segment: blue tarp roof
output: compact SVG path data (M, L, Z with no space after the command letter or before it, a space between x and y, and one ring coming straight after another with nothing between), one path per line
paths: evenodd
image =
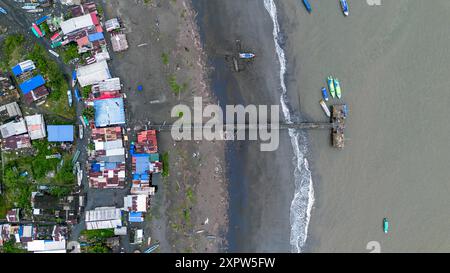
M142 212L130 212L129 215L129 221L132 222L143 222Z
M95 123L96 127L103 127L112 125L116 125L125 124L125 115L123 98L114 98L108 99L98 100L94 101L95 115Z
M100 172L100 164L96 163L95 163L91 165L91 169L95 172Z
M48 137L48 141L51 142L73 142L74 136L74 126L72 125L48 125L47 127Z
M145 174L149 169L149 161L148 157L135 157L136 161L136 173L139 174Z
M92 42L99 40L105 39L104 38L103 34L102 32L98 32L94 34L90 34L88 37L89 41Z
M24 72L20 66L21 65L17 65L12 68L12 73L13 71L14 76L16 76L16 77Z
M21 88L23 95L27 94L34 89L41 86L45 84L45 82L44 78L40 75L38 75L20 84L20 90Z

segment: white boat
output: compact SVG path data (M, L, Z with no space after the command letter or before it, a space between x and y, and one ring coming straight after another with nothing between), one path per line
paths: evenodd
M328 107L323 99L321 100L319 101L321 102L319 102L323 110L327 116L327 117L331 117L331 113Z
M83 139L84 133L83 125L81 123L79 126L79 138L82 139Z
M54 56L59 58L60 55L54 51L52 50L48 50L53 56L54 54Z
M77 182L80 187L82 183L83 174L83 171L81 170L79 162L77 162Z

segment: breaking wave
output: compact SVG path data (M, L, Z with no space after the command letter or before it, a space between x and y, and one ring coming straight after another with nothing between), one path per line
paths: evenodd
M309 168L307 159L304 157L307 151L306 138L304 134L299 130L289 129L289 133L294 153L294 163L295 169L294 173L295 187L295 192L290 209L290 221L291 227L290 242L292 252L301 252L307 239L308 227L311 215L311 211L314 203L314 193L312 177ZM273 0L264 0L264 5L271 17L273 22L273 33L276 51L280 65L280 73L281 95L280 100L285 121L288 123L292 122L296 118L290 111L286 85L285 83L286 63L285 53L281 45L282 36L278 20L277 12L277 8Z

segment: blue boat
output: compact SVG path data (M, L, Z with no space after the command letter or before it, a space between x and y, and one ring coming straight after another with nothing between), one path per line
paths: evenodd
M5 9L1 7L0 8L0 13L7 15L7 13Z
M348 16L349 14L349 9L348 4L346 0L340 0L342 10L345 16Z
M36 25L39 25L45 22L48 18L48 16L45 16L41 18L36 21Z
M322 87L322 95L324 100L327 101L329 100L327 89L324 87Z
M389 223L387 218L384 218L383 221L383 230L385 234L387 234L389 229Z
M252 53L240 53L239 56L241 59L253 59L256 55Z
M311 6L308 0L303 0L303 3L305 7L309 14L310 12L311 14L312 10Z
M77 77L77 73L75 69L72 73L72 87L74 87L76 83Z
M80 96L78 88L75 88L74 90L74 94L77 101L81 101L81 96Z

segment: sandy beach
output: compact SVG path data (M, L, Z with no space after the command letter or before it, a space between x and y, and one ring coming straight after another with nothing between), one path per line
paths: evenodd
M130 46L129 50L116 56L111 63L111 70L122 79L127 97L127 125L132 133L142 129L149 124L171 123L175 120L169 116L172 107L181 103L191 106L195 95L203 98L204 103L215 103L215 98L210 90L206 72L205 58L195 22L195 14L188 1L152 1L146 4L142 1L115 1L105 1L105 11L107 18L119 16L125 25ZM169 131L161 131L158 136L159 150L169 154L169 177L163 178L156 177L153 182L157 185L158 191L151 201L151 211L146 219L146 225L144 230L145 242L150 238L152 243L160 242L159 252L219 252L226 246L228 198L227 185L224 172L225 166L225 148L223 142L193 141L175 142ZM175 78L178 84L185 88L178 94L174 93L169 84L169 77ZM145 90L137 93L136 88L140 83Z
M381 6L368 6L365 1L350 1L350 16L346 18L341 13L338 1L314 1L312 14L308 15L298 0L277 1L282 13L282 28L287 37L286 48L289 69L287 82L292 101L298 101L298 107L307 119L324 120L325 116L319 106L320 88L326 84L325 79L330 73L341 80L344 101L349 104L350 114L346 133L347 141L345 151L336 151L329 147L329 134L322 132L309 132L312 154L311 159L316 200L312 215L306 251L317 252L370 252L366 248L369 241L379 241L382 252L449 252L450 239L447 235L450 224L448 209L450 198L448 156L450 149L447 143L450 127L446 115L448 110L447 89L450 56L448 48L450 33L448 27L450 4L445 0L429 2L415 0L383 1ZM382 217L390 218L391 226L388 236L382 233Z

